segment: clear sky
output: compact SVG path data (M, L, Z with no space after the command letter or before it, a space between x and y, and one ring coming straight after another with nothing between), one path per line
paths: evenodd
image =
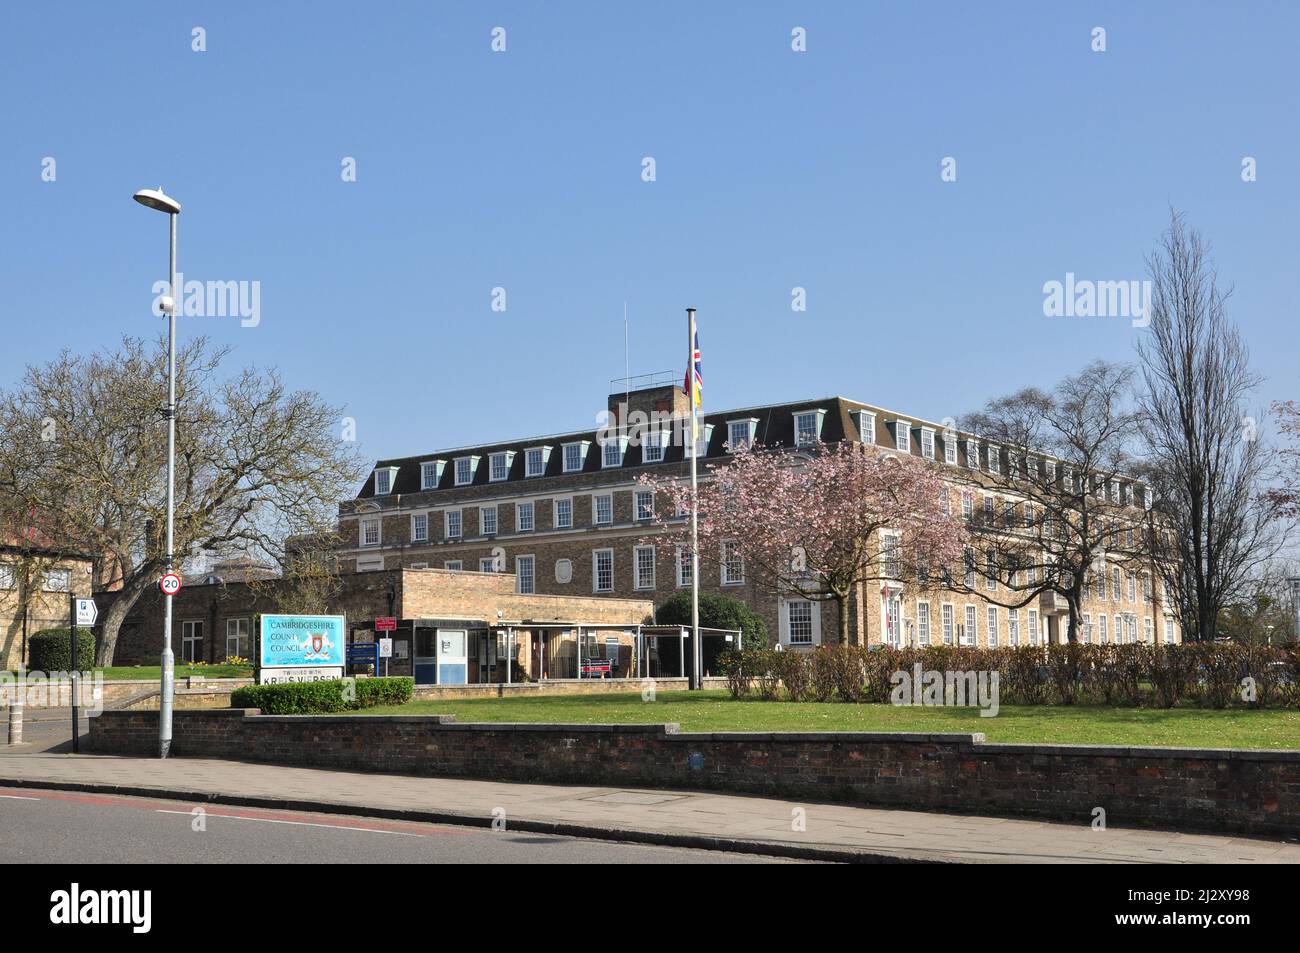
M150 311L153 281L166 276L166 219L129 201L135 189L162 186L181 201L179 264L187 279L260 282L260 324L245 328L237 318L184 317L180 330L233 346L235 362L279 366L291 385L315 388L354 417L366 455L379 457L590 426L624 365L623 305L629 306L632 373L685 368L684 307L699 308L707 409L838 394L934 419L975 409L993 394L1053 382L1093 358L1129 359L1138 332L1127 318L1045 318L1044 281L1141 279L1144 260L1176 205L1208 236L1265 385L1259 401L1300 396L1296 317L1300 294L1300 3L448 3L18 3L6 7L0 40L3 333L0 385L64 348L91 349L163 328ZM943 157L956 159L956 182L940 181ZM1244 156L1256 159L1257 182L1241 181ZM806 288L807 311L791 310L792 288ZM806 29L806 53L791 50L793 28ZM491 50L493 27L505 28L506 52ZM343 157L356 159L356 182L342 181ZM491 310L495 287L506 289L506 311ZM655 182L642 181L644 157L655 159ZM194 27L205 30L206 52L192 50ZM1106 51L1092 51L1096 26L1105 28ZM42 181L45 157L55 159L55 181Z

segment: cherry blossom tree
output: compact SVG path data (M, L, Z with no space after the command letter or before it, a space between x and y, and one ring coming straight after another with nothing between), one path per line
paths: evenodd
M844 441L833 446L821 445L796 452L758 446L736 453L728 462L709 467L699 480L698 499L693 500L689 482L645 476L641 480L671 505L655 509L670 516L660 521L660 530L690 548L690 521L678 515L697 505L701 566L739 558L745 576L774 594L836 603L840 644L850 644L848 600L862 583L922 579L948 570L961 559L967 540L966 526L951 515L947 487L933 465Z

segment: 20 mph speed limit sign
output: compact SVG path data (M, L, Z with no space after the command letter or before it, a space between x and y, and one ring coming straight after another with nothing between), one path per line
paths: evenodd
M172 596L179 592L182 586L181 578L176 573L167 573L159 580L159 586L164 595Z

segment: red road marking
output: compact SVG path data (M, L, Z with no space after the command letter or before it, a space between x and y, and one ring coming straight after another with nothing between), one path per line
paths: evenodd
M104 795L91 793L22 788L0 788L0 794L11 792L22 792L21 797L32 800L51 800L105 806L115 806L155 812L162 811L175 815L178 804L187 804L191 810L180 813L190 814L194 807L202 808L207 817L228 817L236 819L269 820L289 820L321 826L427 835L437 833L453 836L472 836L471 831L422 822L385 821L355 816L345 816L285 810L270 810L248 809L217 804L183 801L157 800L124 795Z

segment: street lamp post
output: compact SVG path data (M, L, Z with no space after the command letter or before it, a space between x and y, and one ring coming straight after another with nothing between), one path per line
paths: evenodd
M158 190L141 190L134 194L134 199L142 205L169 214L170 240L168 295L160 301L168 317L168 398L165 412L168 428L166 546L166 573L173 572L174 546L175 419L175 316L178 293L176 286L176 249L177 217L181 210L180 203ZM172 646L172 596L164 592L164 627L161 665L159 736L160 758L167 758L171 744L174 685L174 656Z

